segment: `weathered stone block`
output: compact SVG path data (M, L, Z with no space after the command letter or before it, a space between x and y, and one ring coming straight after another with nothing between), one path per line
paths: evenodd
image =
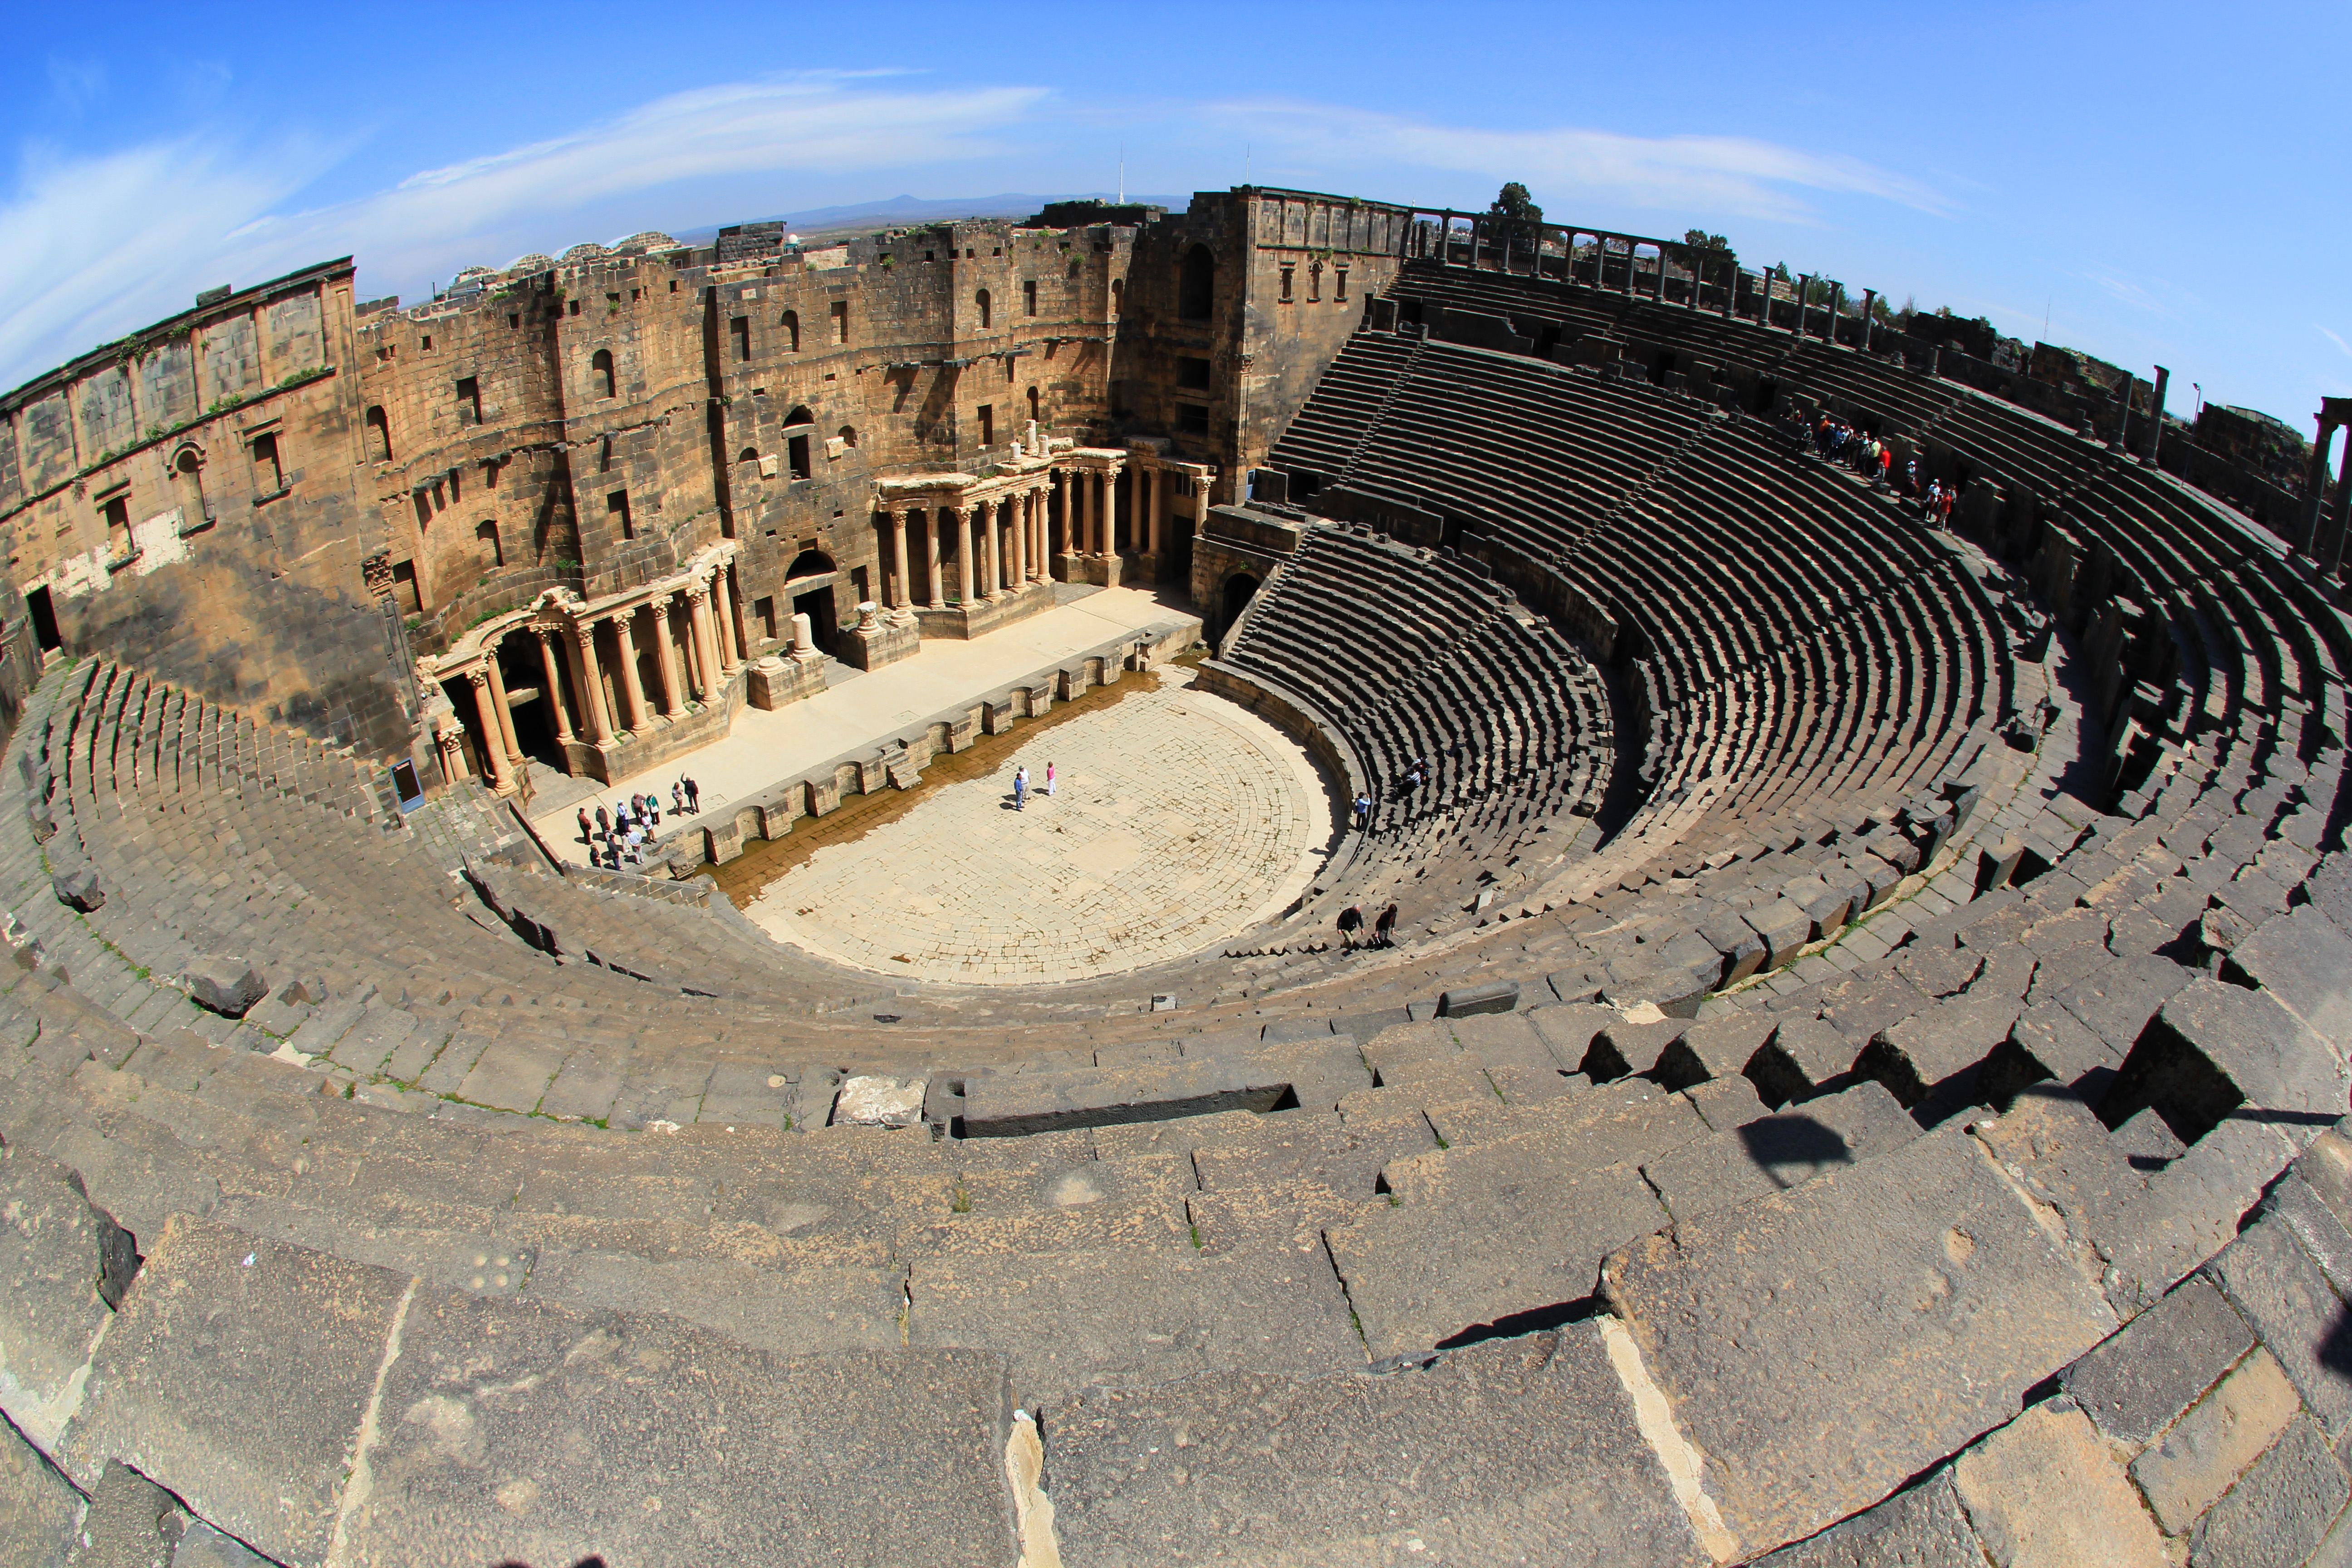
M97 1288L105 1258L105 1236L77 1177L65 1168L17 1145L0 1148L0 1410L34 1441L52 1447L75 1403L77 1375L89 1358L94 1339L110 1315Z
M2242 1105L2273 1114L2265 1118L2306 1140L2343 1114L2352 1077L2334 1051L2271 994L2199 978L2165 1003L2130 1052L2100 1110L2110 1122L2151 1106L2188 1142Z
M66 1568L79 1542L77 1528L83 1512L83 1498L16 1430L0 1424L0 1542L7 1542L25 1568Z
M2300 1412L2298 1394L2271 1353L2259 1347L2184 1415L2161 1441L2134 1460L2130 1472L2163 1528L2174 1535L2184 1532L2224 1493Z
M911 1127L922 1120L928 1081L920 1078L904 1080L887 1077L861 1076L845 1079L836 1094L829 1124L887 1127Z
M1351 1375L1296 1380L1223 1371L1150 1387L1094 1389L1050 1412L1057 1531L1067 1563L1203 1563L1231 1554L1243 1521L1251 1554L1269 1561L1580 1563L1696 1568L1709 1561L1646 1447L1594 1324L1471 1347L1380 1377Z
M2252 1331L2208 1279L2194 1276L2064 1373L2063 1387L2109 1437L2135 1450L2144 1448L2255 1344Z
M1949 1471L1942 1472L1809 1539L1753 1560L1752 1568L1983 1568L1985 1557L1955 1493Z
M1679 1427L1707 1457L1706 1488L1744 1550L1757 1553L1801 1538L1870 1504L2020 1408L2023 1394L2114 1330L2115 1318L1991 1165L1959 1131L1945 1131L1800 1188L1704 1216L1611 1258L1603 1272L1604 1291L1637 1337L1647 1370L1670 1400Z
M1277 1066L1255 1061L1202 1058L1114 1071L1035 1072L968 1079L962 1115L966 1138L1002 1137L1202 1115L1234 1110L1264 1112L1295 1099L1290 1074Z
M1853 1071L1859 1050L1857 1045L1827 1023L1811 1017L1784 1018L1745 1069L1769 1105L1807 1099Z
M1784 897L1775 902L1745 914L1744 919L1766 946L1760 968L1776 970L1794 962L1803 945L1811 940L1814 930L1812 919L1804 909Z
M83 912L90 912L101 907L106 900L96 868L85 865L77 868L56 873L52 879L53 891L58 901Z
M1447 990L1440 997L1439 1016L1447 1016L1510 1012L1517 1007L1521 989L1517 980L1495 980Z
M2053 1568L2168 1568L2169 1562L2160 1533L2084 1415L2062 1401L2035 1406L1965 1453L1953 1468L1955 1484L1975 1530L1996 1564Z
M110 1457L136 1456L146 1472L201 1514L281 1561L310 1563L325 1559L351 1455L410 1277L177 1215L167 1226L99 1351L79 1411L60 1444L60 1458L72 1474L93 1484Z
M2341 1350L2346 1308L2286 1226L2273 1214L2251 1226L2210 1263L2209 1272L2273 1352L2313 1413L2334 1436L2352 1428L2352 1361Z
M2254 982L2341 1051L2352 1047L2352 941L2315 908L2305 907L2265 921L2231 950L2223 973Z
M2293 1568L2298 1563L2322 1562L2314 1552L2329 1535L2329 1524L2342 1513L2352 1486L2326 1439L2308 1418L2299 1418L2206 1517L2196 1536L2189 1560L2192 1568Z
M980 1351L892 1351L786 1355L756 1349L656 1314L571 1312L547 1302L466 1294L421 1286L404 1317L399 1356L384 1369L375 1439L364 1455L374 1484L352 1500L343 1542L352 1562L574 1563L590 1542L610 1561L705 1565L902 1559L909 1541L942 1563L1004 1563L1016 1557L1005 1506L1003 1455L1009 1408L1002 1357ZM842 1508L840 1472L857 1473L863 1495L889 1497L888 1508Z
M184 977L190 997L203 1006L226 1016L240 1017L268 993L267 980L247 959L229 954L204 954L191 963Z

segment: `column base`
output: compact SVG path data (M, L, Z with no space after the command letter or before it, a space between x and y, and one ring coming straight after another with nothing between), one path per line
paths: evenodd
M1124 575L1131 574L1124 566L1125 558L1115 554L1104 555L1088 554L1067 557L1072 565L1066 581L1105 586L1118 586Z
M826 689L822 660L801 660L772 655L751 664L745 690L750 706L765 710L773 710Z
M938 607L922 607L917 611L921 637L966 640L1054 607L1055 598L1051 583L1039 583L991 598Z
M844 648L847 662L870 671L914 656L919 650L920 628L910 615L905 621L889 621L878 617L873 626L854 628Z

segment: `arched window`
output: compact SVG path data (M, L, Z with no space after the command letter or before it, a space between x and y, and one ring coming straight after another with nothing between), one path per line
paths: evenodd
M803 552L794 558L787 568L787 582L833 573L837 569L832 557L821 551L810 550Z
M200 526L210 519L209 507L205 498L201 473L204 464L203 454L191 445L180 450L173 461L173 468L174 489L184 512L183 526L191 528Z
M781 326L786 341L787 353L799 353L801 348L800 320L795 310L785 310L782 316Z
M1110 286L1110 300L1109 313L1111 317L1116 318L1119 315L1123 302L1124 279L1114 279Z
M1026 395L1028 409L1028 417L1033 423L1041 419L1039 388L1034 385L1027 389Z
M368 448L372 461L387 462L392 461L392 452L385 410L380 405L370 405L365 412L365 424Z
M747 447L740 451L738 461L747 463L757 461L758 454L754 448Z
M1213 314L1215 267L1214 256L1206 246L1196 244L1184 257L1180 276L1178 307L1179 319L1186 321L1208 321Z
M496 521L486 519L478 523L476 532L478 540L487 547L485 553L491 567L504 566L503 552Z
M992 302L990 291L984 289L978 291L976 300L979 315L979 327L985 331L991 326L992 313Z
M846 448L855 448L857 444L857 436L854 426L844 425L837 433L837 437Z
M599 349L592 357L592 374L595 385L595 396L602 398L610 398L617 395L613 355L610 351Z

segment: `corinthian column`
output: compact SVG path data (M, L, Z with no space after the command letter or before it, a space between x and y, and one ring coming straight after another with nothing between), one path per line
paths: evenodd
M547 701L557 741L568 746L575 738L562 700L562 685L559 658L555 647L555 630L542 627L534 629L541 658Z
M689 629L698 675L701 698L707 704L716 700L720 668L716 657L709 603L710 584L698 578L685 589L688 604Z
M613 731L606 713L598 660L594 645L594 622L576 623L572 629L571 645L574 664L575 689L580 693L583 723L590 744L600 744L608 740Z
M889 514L892 525L895 597L892 605L898 619L903 621L908 618L912 598L906 534L908 516L906 510L894 509Z
M474 697L481 734L481 751L494 793L502 795L512 792L510 763L506 753L502 730L496 715L488 672L480 666L467 671Z
M974 602L976 595L972 519L972 508L968 505L960 505L953 509L958 531L958 547L961 601L967 608Z
M668 624L667 607L676 595L661 595L650 601L657 664L664 689L661 694L664 715L674 721L685 716L684 693L677 659L677 652Z

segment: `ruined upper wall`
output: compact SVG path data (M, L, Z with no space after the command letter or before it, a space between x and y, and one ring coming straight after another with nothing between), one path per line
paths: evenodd
M1237 500L1231 478L1259 463L1362 317L1364 298L1386 289L1393 279L1410 208L1314 193L1241 186L1227 192L1196 194L1185 214L1139 229L1128 275L1114 410L1137 428L1170 435L1179 456L1219 467L1222 494Z
M351 261L344 258L227 295L101 348L0 398L0 520L14 587L47 605L66 647L127 659L207 693L343 741L386 748L404 743L411 697L398 673L397 627L381 615L362 563L383 555L383 534L357 489L358 406Z

